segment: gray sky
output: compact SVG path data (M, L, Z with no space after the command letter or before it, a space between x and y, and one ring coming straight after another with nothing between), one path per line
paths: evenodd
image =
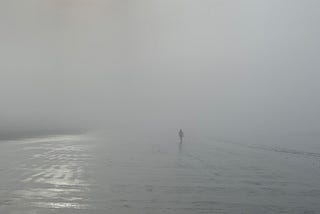
M246 140L288 135L316 135L320 130L319 70L320 66L320 2L316 0L201 0L197 1L191 0L54 0L0 0L0 76L0 127L61 127L105 125L111 127L126 125L154 129L184 129L196 131L204 131L213 135Z

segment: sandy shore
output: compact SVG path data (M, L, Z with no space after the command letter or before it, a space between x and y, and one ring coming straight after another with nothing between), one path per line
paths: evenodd
M239 145L215 141L188 138L183 144L179 144L177 139L169 137L156 139L146 136L132 134L128 136L112 135L106 135L98 137L78 135L64 135L12 141L0 141L0 213L28 214L63 213L113 213L117 214L132 213L140 214L147 213L266 213L318 213L320 209L320 173L318 153L315 151L311 153L281 148L264 147Z

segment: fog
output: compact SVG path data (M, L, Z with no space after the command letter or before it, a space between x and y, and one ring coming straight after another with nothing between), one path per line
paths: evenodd
M285 213L290 214L319 213L320 185L320 101L319 97L320 87L320 0L64 0L0 0L0 213L30 214L41 213L145 214L244 213Z
M44 130L111 129L133 128L155 133L175 132L181 127L190 133L243 142L294 141L298 143L319 141L320 122L319 79L320 57L320 2L315 0L304 1L290 0L271 0L265 1L243 0L234 1L214 0L144 0L128 1L106 0L0 0L0 7L0 98L0 123L1 133Z

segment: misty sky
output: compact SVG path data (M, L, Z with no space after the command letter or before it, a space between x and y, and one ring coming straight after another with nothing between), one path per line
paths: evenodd
M246 139L254 136L303 135L314 135L320 131L319 69L320 65L320 1L315 0L124 0L0 0L0 98L0 128L21 126L36 127L64 126L129 125L158 129L171 129L204 130L213 135L242 137Z

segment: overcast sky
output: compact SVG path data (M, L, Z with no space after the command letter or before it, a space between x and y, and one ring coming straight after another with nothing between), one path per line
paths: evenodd
M172 129L202 130L217 136L250 138L291 134L314 135L320 131L319 69L320 65L320 1L315 0L124 0L0 0L0 98L0 128L23 126L33 127L76 126L131 126L146 127L157 130Z

